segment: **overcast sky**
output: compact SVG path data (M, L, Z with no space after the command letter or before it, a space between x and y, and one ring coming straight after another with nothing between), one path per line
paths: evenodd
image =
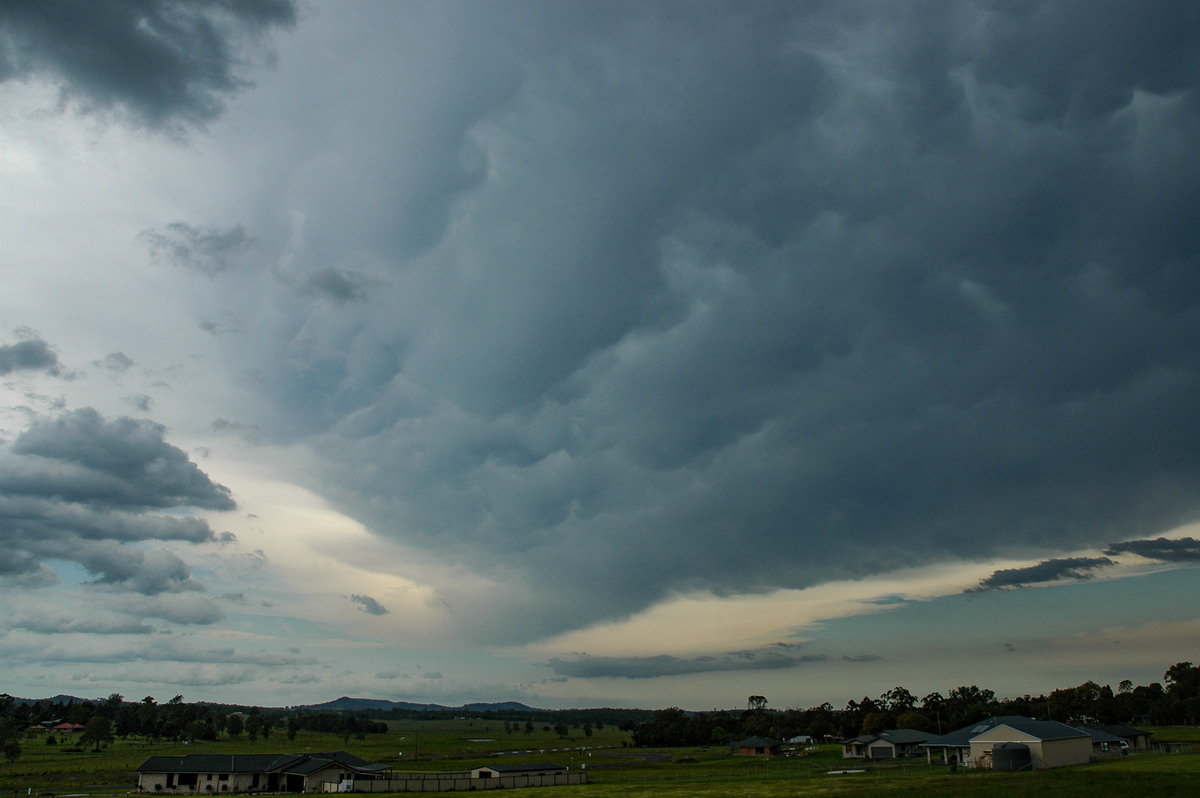
M903 685L918 695L974 683L1008 696L1095 681L1149 683L1176 661L1200 659L1200 164L1200 6L1190 0L1037 2L297 2L15 0L0 5L0 434L0 652L8 693L299 704L349 695L444 703L516 700L539 706L741 707L752 693L779 707L836 704Z

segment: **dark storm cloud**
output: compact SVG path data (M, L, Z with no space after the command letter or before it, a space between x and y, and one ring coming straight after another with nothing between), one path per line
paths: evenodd
M212 482L182 451L166 442L162 425L125 418L107 421L90 407L38 420L0 454L0 532L6 551L0 573L20 579L46 573L45 559L76 562L92 575L94 587L149 596L202 589L183 560L168 551L131 547L161 541L200 543L214 541L214 533L205 520L179 511L192 507L226 511L236 506L225 487Z
M667 655L643 657L599 657L551 658L547 664L557 675L576 678L627 678L632 679L726 671L768 670L792 668L808 663L828 661L827 655L802 655L790 652L786 650L767 649L733 652L719 655L684 658Z
M244 228L240 225L224 230L209 227L195 226L180 222L173 222L162 228L143 231L139 237L155 258L166 259L175 265L207 276L211 278L236 267L238 262L255 244L255 239L247 234Z
M1192 143L1200 138L1200 12L1193 3L773 3L483 4L449 2L370 9L378 37L357 39L355 68L312 77L336 103L289 159L276 204L306 209L296 274L334 263L371 263L388 272L367 303L297 303L269 318L245 311L268 350L253 354L268 399L257 419L265 437L306 439L321 455L313 486L376 530L494 575L496 588L484 597L469 583L442 595L478 636L509 643L625 616L676 593L758 591L875 574L900 567L1024 550L1035 560L1131 535L1153 536L1200 516L1200 225L1200 165ZM387 86L365 76L397 74Z
M163 0L154 3L129 0L95 3L82 0L10 0L0 5L0 80L38 76L58 82L65 96L87 110L121 108L137 120L152 127L204 124L220 114L227 97L248 84L242 74L247 62L246 49L273 27L290 26L297 17L291 0L258 0L223 2L200 0Z
M1132 554L1165 562L1193 562L1200 561L1200 541L1190 537L1175 539L1159 537L1154 539L1133 540L1112 544L1105 550L1105 554L1116 556L1123 554Z
M57 355L47 342L37 338L20 341L11 345L0 345L0 376L21 370L29 370L44 371L51 374L58 374L60 370Z
M980 582L975 591L1009 587L1023 587L1035 584L1053 582L1065 579L1076 580L1084 580L1092 578L1095 570L1114 565L1114 561L1107 557L1073 557L1047 560L1028 567L998 570Z
M351 602L357 605L360 610L372 615L386 615L390 612L375 599L365 595L353 594L348 598Z

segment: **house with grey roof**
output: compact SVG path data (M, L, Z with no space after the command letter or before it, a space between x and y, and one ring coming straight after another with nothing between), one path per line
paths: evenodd
M944 762L955 762L971 768L991 768L1003 757L1004 769L1038 769L1059 767L1089 762L1093 757L1093 737L1082 729L1055 721L1040 721L1021 716L998 716L983 720L921 744L931 759L939 754Z
M343 751L310 754L190 754L183 756L152 756L137 769L139 791L170 794L248 793L255 792L327 792L348 791L355 781L382 779L391 771L388 766L374 764Z
M758 736L753 736L748 738L730 743L734 755L751 756L762 756L777 755L781 753L782 741Z
M843 758L878 759L888 759L914 756L922 753L921 745L936 735L909 729L892 729L873 734L860 735L842 742Z

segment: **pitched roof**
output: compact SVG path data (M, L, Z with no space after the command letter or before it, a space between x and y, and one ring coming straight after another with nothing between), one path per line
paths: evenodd
M375 765L344 751L309 754L192 754L181 756L152 756L138 768L137 772L198 773L235 773L274 772L300 774L307 774L336 764L357 771L375 771L386 767Z
M985 732L1002 725L1029 735L1041 740L1066 739L1087 736L1087 733L1077 728L1055 721L1045 721L1035 720L1022 716L1000 716L985 719L940 737L934 737L921 745L928 747L944 747L967 748L973 738Z
M865 734L843 741L842 745L853 743L867 744L877 740L882 740L894 744L901 744L923 743L935 736L928 733L910 729L894 729L880 732L876 734Z
M1110 733L1126 739L1137 736L1145 736L1149 737L1153 733L1143 730L1141 730L1131 726L1120 724L1103 725L1103 730Z
M731 742L729 746L738 747L772 747L782 745L782 741L758 736L753 736L739 741Z

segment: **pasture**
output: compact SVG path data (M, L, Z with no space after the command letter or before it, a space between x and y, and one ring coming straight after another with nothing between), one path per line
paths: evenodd
M77 747L68 739L46 746L44 735L26 735L20 760L0 763L0 792L16 795L122 795L136 788L135 768L151 755L180 755L190 753L254 753L346 750L370 761L390 764L397 770L456 770L491 762L551 761L588 771L589 785L505 791L544 798L626 798L688 796L780 798L795 796L1005 796L1054 796L1058 798L1103 795L1173 796L1194 794L1200 781L1200 754L1138 754L1078 767L1029 773L949 772L948 768L917 759L876 767L841 759L840 746L830 745L770 759L730 756L724 747L637 749L628 746L629 735L612 727L600 728L589 737L574 728L566 740L539 725L528 735L521 729L506 734L503 722L463 719L394 722L388 732L345 741L338 735L302 732L290 743L281 731L253 742L245 737L193 744L118 739L101 752L63 750ZM1169 727L1156 729L1154 739L1200 743L1200 729ZM858 773L829 773L862 768Z

